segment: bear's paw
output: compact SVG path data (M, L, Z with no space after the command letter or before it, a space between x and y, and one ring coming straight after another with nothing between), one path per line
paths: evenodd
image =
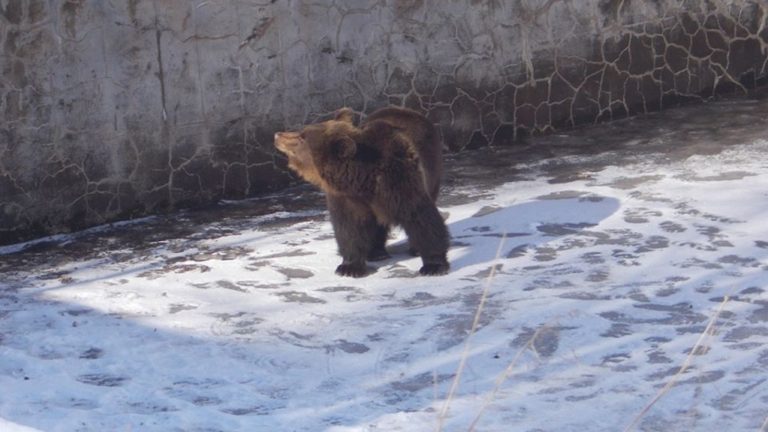
M362 277L367 275L368 271L367 267L363 264L351 264L341 263L336 269L336 274L343 276L355 277L356 278Z
M420 274L426 276L434 276L447 274L449 270L449 263L430 263L428 264L424 264L419 271Z

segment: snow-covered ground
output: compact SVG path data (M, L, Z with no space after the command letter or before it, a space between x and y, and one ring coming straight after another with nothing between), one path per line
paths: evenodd
M142 220L0 249L0 431L621 431L761 431L768 416L768 227L768 101L738 101L685 108L543 138L517 148L465 153L448 162L448 177L440 203L453 237L450 275L419 278L420 260L408 256L401 232L389 243L393 259L372 265L373 273L364 279L341 278L332 273L339 260L319 194L306 187L258 200L223 204L221 208Z

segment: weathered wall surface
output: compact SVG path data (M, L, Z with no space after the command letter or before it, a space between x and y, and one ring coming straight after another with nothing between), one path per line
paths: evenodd
M447 145L454 150L509 143L520 137L657 109L683 100L708 98L720 90L745 92L766 77L766 5L748 0L352 0L318 1L293 0L249 1L130 0L0 0L0 243L218 199L244 197L288 184L290 177L272 149L273 132L316 120L345 104L364 114L389 103L417 108L439 124Z

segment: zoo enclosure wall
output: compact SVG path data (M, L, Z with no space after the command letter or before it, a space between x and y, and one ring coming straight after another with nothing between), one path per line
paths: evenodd
M339 107L348 106L363 114L387 105L407 106L423 112L439 126L447 147L455 152L490 145L512 145L525 137L661 109L689 101L704 101L721 93L747 93L767 79L768 5L749 0L534 0L510 2L495 0L339 0L332 2L296 0L203 2L184 0L74 1L12 0L0 4L0 244L168 210L254 196L287 186L293 180L271 145L273 133L323 119Z

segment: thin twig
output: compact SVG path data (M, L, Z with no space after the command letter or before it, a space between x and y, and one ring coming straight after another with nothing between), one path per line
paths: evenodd
M493 391L491 393L486 399L477 414L475 418L468 428L468 432L472 432L477 425L485 411L496 397L502 385L511 374L522 354L528 349L532 349L534 353L538 356L534 343L541 332L549 327L548 325L540 326L529 339L527 343L519 349L515 356L505 370L497 377Z
M474 318L471 328L464 345L464 349L455 375L445 402L440 412L438 420L437 432L441 432L443 428L448 412L450 404L459 384L461 376L469 356L470 342L478 327L484 304L487 298L491 283L495 275L498 264L496 261L500 258L501 253L506 237L506 231L501 239L489 274L485 281L483 291Z
M657 402L676 384L679 378L689 367L695 355L699 354L699 349L707 336L711 334L719 316L730 298L729 296L725 296L723 300L693 347L678 371L634 419L624 430L624 432L629 432L638 424L641 419L653 406Z

